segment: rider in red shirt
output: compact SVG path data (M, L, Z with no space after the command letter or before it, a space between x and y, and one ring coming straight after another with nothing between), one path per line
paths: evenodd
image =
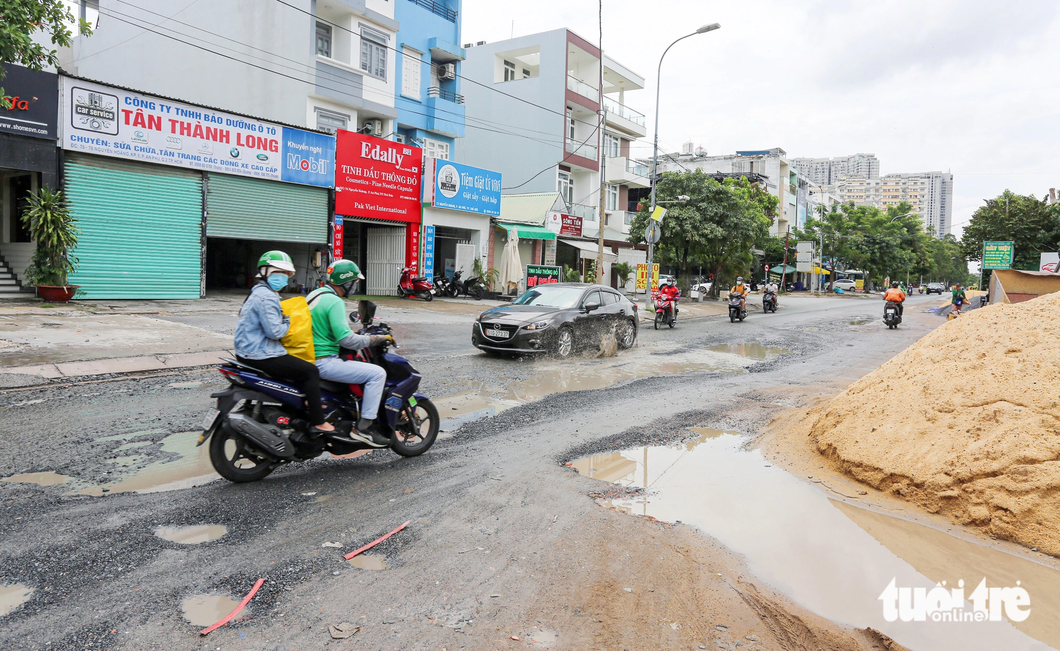
M667 280L660 286L659 293L660 297L666 300L670 300L672 309L674 310L674 316L677 316L677 302L679 299L680 291L671 281Z

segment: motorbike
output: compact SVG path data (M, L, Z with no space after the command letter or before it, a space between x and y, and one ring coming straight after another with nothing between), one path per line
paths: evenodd
M888 301L885 307L884 318L884 322L889 329L896 329L902 320L899 310L899 304L894 301Z
M429 302L433 299L433 288L429 279L425 277L412 277L412 268L406 267L402 269L399 281L399 295L403 297L417 297Z
M450 295L450 279L446 276L442 275L434 278L432 288L433 293L439 296L446 296Z
M449 282L448 290L451 297L458 297L463 292L465 292L464 284L461 279L462 275L462 270L456 270L452 278Z
M680 299L679 295L671 298L661 294L655 294L654 298L655 302L655 315L654 326L657 331L663 325L673 328L676 324L677 314L677 304Z
M466 280L463 285L463 293L476 300L481 300L486 290L486 286L482 278L477 276L474 276Z
M765 313L769 313L771 311L775 313L777 309L777 297L775 292L766 290L763 295L763 309Z
M925 290L923 285L922 285L918 287L918 294L923 294Z
M743 300L743 295L733 292L728 295L728 309L730 322L734 322L738 320L742 321L747 317L746 307L741 308L741 304Z
M347 385L321 380L321 395L327 421L336 429L317 438L308 437L309 424L304 404L304 396L295 385L282 378L272 377L250 364L222 357L224 364L218 369L231 385L225 390L211 395L218 403L206 416L197 446L209 443L209 455L214 469L227 480L239 483L261 480L282 465L316 458L326 451L338 456L373 447L347 437L359 417L363 391L361 385ZM391 438L390 449L401 456L412 457L425 453L436 441L440 423L439 411L427 396L418 392L421 376L404 357L388 351L389 342L356 352L341 349L340 356L381 366L388 372L376 426ZM387 323L373 324L375 304L361 300L358 312L350 315L352 322L360 315L361 335L391 334Z

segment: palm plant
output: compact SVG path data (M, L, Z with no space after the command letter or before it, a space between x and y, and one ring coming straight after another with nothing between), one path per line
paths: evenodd
M627 284L634 271L633 267L627 262L622 262L614 265L613 268L617 275L621 286L624 288Z
M47 188L41 188L28 198L29 207L21 218L36 245L30 265L26 271L26 279L36 286L67 286L67 277L77 269L78 259L71 254L77 246L80 231L65 202L65 198L60 191L52 191Z

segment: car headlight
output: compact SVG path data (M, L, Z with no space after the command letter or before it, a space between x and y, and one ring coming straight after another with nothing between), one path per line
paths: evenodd
M526 330L541 330L546 328L550 326L551 322L546 320L542 320L531 324L525 327Z

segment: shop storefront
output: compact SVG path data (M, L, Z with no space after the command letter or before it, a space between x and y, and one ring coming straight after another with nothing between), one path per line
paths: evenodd
M330 189L333 183L335 140L330 136L69 77L61 77L61 100L64 189L82 231L77 252L80 264L70 282L81 286L87 298L200 298L208 288L244 288L251 285L259 255L276 247L291 254L297 269L292 286L313 286L327 260Z
M424 162L423 223L423 274L432 278L444 275L450 277L457 271L461 271L463 280L473 276L474 260L481 259L483 270L487 269L488 241L490 230L490 218L500 216L501 190L502 181L500 173L427 157Z
M17 295L23 283L23 275L33 253L34 245L21 219L30 195L42 187L58 188L57 124L58 116L58 77L55 73L32 71L14 64L3 64L7 75L0 83L5 92L0 99L0 295Z
M364 290L369 295L396 295L402 269L409 266L419 274L420 233L422 212L421 201L422 149L415 147L340 129L337 134L335 182L335 203L336 225L333 242L334 255L354 261L360 266L366 279Z

